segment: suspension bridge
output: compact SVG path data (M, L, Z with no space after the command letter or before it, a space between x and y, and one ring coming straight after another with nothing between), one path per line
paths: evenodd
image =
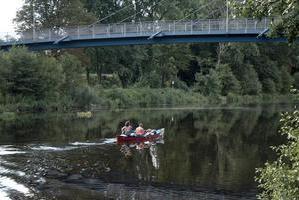
M23 32L19 33L16 38L5 35L0 42L0 49L8 49L14 46L26 45L29 49L36 50L58 49L71 48L77 48L107 46L139 45L162 44L191 43L226 42L285 42L286 38L269 38L264 35L269 31L273 19L266 18L261 20L251 19L233 19L229 20L223 19L196 20L180 21L163 21L141 22L106 24L95 24L88 26L83 26L49 29L38 29L33 31Z

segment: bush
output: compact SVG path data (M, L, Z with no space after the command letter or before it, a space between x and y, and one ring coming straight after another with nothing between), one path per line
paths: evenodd
M195 91L197 91L206 96L208 96L219 95L221 90L221 84L217 73L215 70L211 69L209 73L210 74L205 75L202 73L197 73L196 76L196 80L197 82L195 86Z
M259 80L257 72L255 70L252 65L248 65L248 64L244 66L243 70L244 70L242 75L240 81L242 92L243 95L258 95L261 93L262 87L262 86Z
M148 74L150 75L144 75L141 79L140 81L135 84L135 87L140 88L148 87L151 88L159 88L161 85L161 78L157 72L153 71Z
M99 96L98 96L96 91L92 88L87 86L83 86L75 88L74 88L71 93L71 98L75 106L80 108L83 109L89 109L91 105L92 104L96 104L100 103L100 101Z
M1 86L2 94L6 95L15 96L22 96L22 97L38 101L48 99L56 99L59 95L59 90L64 78L61 67L54 58L50 58L36 54L30 52L24 48L13 48L8 52L2 53L0 60L0 78L3 83Z
M99 97L101 100L101 106L113 108L126 107L149 107L153 106L174 105L184 105L193 104L204 103L206 99L199 94L171 88L160 89L142 88L133 88L125 89L117 88L115 89L101 89L99 93Z
M258 176L257 174L256 180L259 184L259 187L263 190L259 197L261 199L281 200L282 199L298 199L299 195L299 112L298 110L291 113L287 113L283 115L281 120L282 124L281 133L287 136L289 143L272 148L277 152L278 156L277 160L271 163L266 163L264 168L257 169Z
M222 96L226 96L230 93L238 94L240 91L240 83L236 78L233 73L230 66L228 65L218 65L216 69L220 81L221 89L221 94Z
M65 74L65 80L63 86L65 91L69 91L75 87L77 87L84 84L82 79L83 68L80 61L78 58L72 55L68 54L63 54L59 59L59 63L61 64L63 71L64 76Z
M103 79L101 85L105 88L119 87L121 86L121 82L117 74L112 74L112 76L110 77L103 77Z
M0 120L5 121L10 121L15 119L16 118L16 114L13 112L4 112L0 114Z
M271 79L268 78L262 81L263 88L263 92L270 94L271 94L275 93L276 89L275 86L276 88L274 81Z
M181 89L185 91L188 91L189 89L189 88L185 82L178 79L174 81L174 83L173 87L177 89Z
M282 85L281 86L281 91L279 91L283 94L289 94L290 92L290 90L293 80L290 74L287 70L287 67L283 67L281 70L281 81Z

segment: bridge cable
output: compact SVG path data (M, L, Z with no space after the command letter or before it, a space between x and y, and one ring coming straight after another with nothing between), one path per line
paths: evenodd
M133 14L134 15L131 15L124 19L118 22L117 24L119 24L127 20L127 19L131 19L129 18L136 16L136 15L141 13L145 10L142 10L138 12ZM151 9L157 6L163 2L167 0L162 0L160 1L156 4L151 7ZM163 3L162 6L164 7L166 6L163 6Z
M209 15L205 18L208 19L214 14L218 11L221 10L225 9L225 6L221 7L220 7L215 10L214 10L208 14Z
M143 0L135 0L135 2L128 5L108 15L89 25L85 28L81 29L82 30L90 30L91 27L92 29L92 27L100 22L101 22L109 18L122 11L137 3L139 3Z
M180 21L184 20L185 19L191 15L192 14L199 11L200 10L205 8L210 5L214 3L216 3L216 1L213 1L209 3L205 5L204 5L197 9L187 16L179 20ZM124 19L117 23L121 23L132 17L137 16L135 15L139 14L143 12L143 10L130 16ZM152 8L155 7L164 1L165 1L167 0L162 0L156 4L152 6ZM164 5L161 6L165 7Z
M193 14L211 5L217 2L215 1L211 1L210 3L206 4L191 12L191 13L177 21L180 22L184 20Z
M143 0L136 0L136 2L135 0L133 4L133 2L126 6L106 16L93 23L88 26L91 27L111 17L128 8L134 5L136 5L136 3L139 3Z

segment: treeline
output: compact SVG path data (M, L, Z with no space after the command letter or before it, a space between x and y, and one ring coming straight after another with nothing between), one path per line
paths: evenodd
M64 108L65 110L69 106L74 105L76 94L80 90L80 86L84 85L84 81L81 77L82 69L80 61L75 56L68 54L63 54L57 58L45 55L43 53L39 54L31 52L24 48L13 48L8 52L0 52L0 99L1 111L33 111L31 110L40 111L49 108L56 110Z
M291 85L299 89L299 50L298 45L279 44L233 43L208 43L206 44L195 44L135 46L104 47L53 51L49 51L37 54L30 53L23 49L14 49L7 53L2 53L1 74L3 83L1 87L2 99L7 102L20 102L23 97L35 100L54 102L61 101L65 105L82 105L101 104L110 107L127 105L130 101L138 102L146 95L147 99L139 103L146 106L163 102L162 104L191 103L198 103L204 97L230 97L239 96L282 95L289 94ZM211 2L204 0L176 1L164 0L137 1L127 0L122 1L100 0L65 0L57 1L27 0L18 13L16 20L19 31L32 30L32 18L34 13L35 27L37 28L73 26L81 24L90 24L106 16L112 15L100 23L116 23L126 18L126 22L156 20L223 18L225 2L218 0ZM230 8L230 16L235 15L238 11ZM181 102L178 95L182 95L185 100ZM186 100L188 95L191 100ZM13 96L14 101L9 100ZM126 88L121 90L116 88ZM115 15L111 14L118 11Z

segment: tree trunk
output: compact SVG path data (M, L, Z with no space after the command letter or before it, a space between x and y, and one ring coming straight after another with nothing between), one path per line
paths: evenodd
M118 75L118 76L122 86L122 88L126 88L126 82L125 77L124 77L119 74Z
M102 84L102 77L103 65L100 65L99 72L99 83Z
M96 60L96 71L98 78L98 82L101 83L101 77L100 68L99 57L99 53L97 48L95 48Z
M165 76L164 72L163 74L162 72L161 81L161 88L164 88Z
M86 77L88 85L90 85L90 68L88 66L84 69L86 69Z
M225 45L224 43L219 43L217 55L217 65L220 65L221 63L221 58L224 51Z

